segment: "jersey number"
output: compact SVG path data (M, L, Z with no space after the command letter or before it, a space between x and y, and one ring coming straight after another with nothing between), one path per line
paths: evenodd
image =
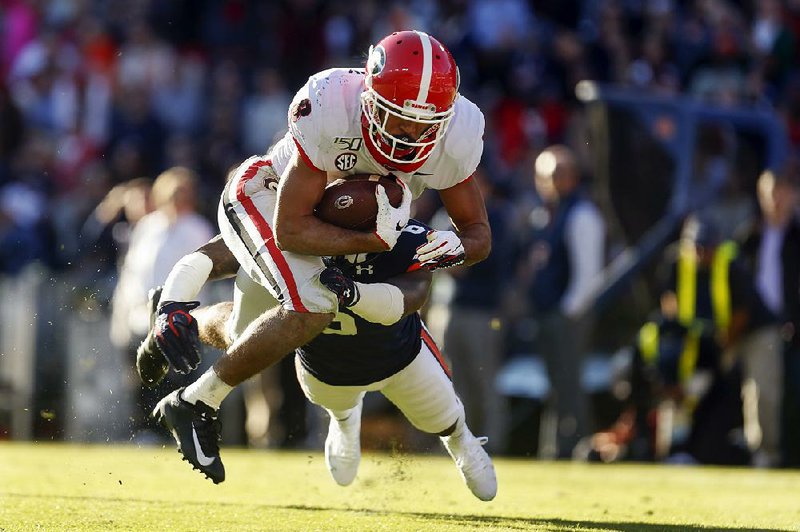
M339 145L339 149L344 150L359 151L361 147L363 142L363 138L359 137L335 137L333 142L338 145Z
M334 319L325 330L322 331L322 334L349 335L356 335L357 331L355 319L351 315L344 313L338 313Z

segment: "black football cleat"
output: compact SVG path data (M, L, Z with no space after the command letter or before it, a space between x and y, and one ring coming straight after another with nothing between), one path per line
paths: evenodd
M216 484L223 482L225 478L225 470L219 454L220 424L217 418L217 411L201 402L192 404L182 399L181 394L185 388L179 388L162 399L152 412L152 417L170 431L177 442L178 448L185 460Z
M153 289L148 293L148 297L150 310L150 328L146 337L137 348L136 359L136 366L137 372L143 384L148 387L153 388L157 386L164 378L168 372L169 368L169 363L158 346L153 333L153 329L159 303L163 287L160 286Z

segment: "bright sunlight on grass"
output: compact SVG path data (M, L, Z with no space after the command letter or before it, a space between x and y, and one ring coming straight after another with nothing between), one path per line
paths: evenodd
M670 532L702 528L718 530L797 530L800 525L800 472L639 465L591 465L496 459L499 492L495 501L485 504L472 497L446 456L366 454L357 479L349 488L338 487L329 477L321 453L256 451L223 448L222 455L227 471L227 481L217 487L190 468L173 448L0 443L0 530L275 530L349 530L466 530L627 531Z

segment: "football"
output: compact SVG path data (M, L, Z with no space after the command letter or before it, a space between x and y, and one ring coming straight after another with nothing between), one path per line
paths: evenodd
M357 174L343 179L336 180L327 186L322 197L315 210L316 216L323 221L343 228L361 231L371 231L375 229L375 220L377 213L377 203L375 195L376 186L380 184L384 187L391 205L398 208L402 202L403 192L401 186L396 182L394 177L364 174Z

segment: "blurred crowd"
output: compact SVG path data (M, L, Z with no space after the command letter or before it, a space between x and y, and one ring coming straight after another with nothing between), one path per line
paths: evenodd
M573 350L588 350L593 323L563 321L582 316L580 295L544 294L532 274L544 269L540 243L554 238L552 222L559 231L577 231L555 206L568 197L575 209L582 200L570 190L549 190L534 177L551 175L557 167L574 175L574 189L587 194L585 215L600 218L588 227L602 227L607 220L589 202L592 175L587 154L585 113L574 92L577 81L588 79L665 96L686 95L724 107L753 106L774 110L786 127L792 152L800 151L800 0L410 0L403 2L323 0L0 0L0 274L13 277L35 262L70 280L73 308L113 309L112 340L125 350L146 331L146 291L162 282L172 263L212 235L217 199L229 168L255 153L261 153L286 131L287 103L310 74L331 66L362 66L368 46L392 31L412 28L430 32L449 47L461 69L461 92L479 105L486 117L485 149L480 175L495 234L494 257L476 273L453 272L452 293L443 300L442 337L458 376L462 364L465 383L456 387L493 396L466 409L479 417L469 425L491 433L501 452L514 421L493 395L494 376L512 351L529 340L522 318L511 336L504 317L528 314L531 300L544 298L536 318L542 330L560 334L531 349L544 354L550 368L570 355L556 352L565 335L575 340ZM564 392L557 413L571 422L557 428L560 457L573 452L578 437L590 433L589 406L567 403ZM550 287L570 284L569 275L594 276L608 259L590 250L575 258L566 246L562 260L578 260L569 273L553 268ZM485 331L485 359L458 361L458 331ZM549 374L553 388L580 387L577 371ZM416 217L435 222L438 204L428 198L418 203ZM539 156L551 145L568 146L545 161ZM513 282L526 289L516 290L517 300L503 296ZM580 365L580 356L561 369Z

